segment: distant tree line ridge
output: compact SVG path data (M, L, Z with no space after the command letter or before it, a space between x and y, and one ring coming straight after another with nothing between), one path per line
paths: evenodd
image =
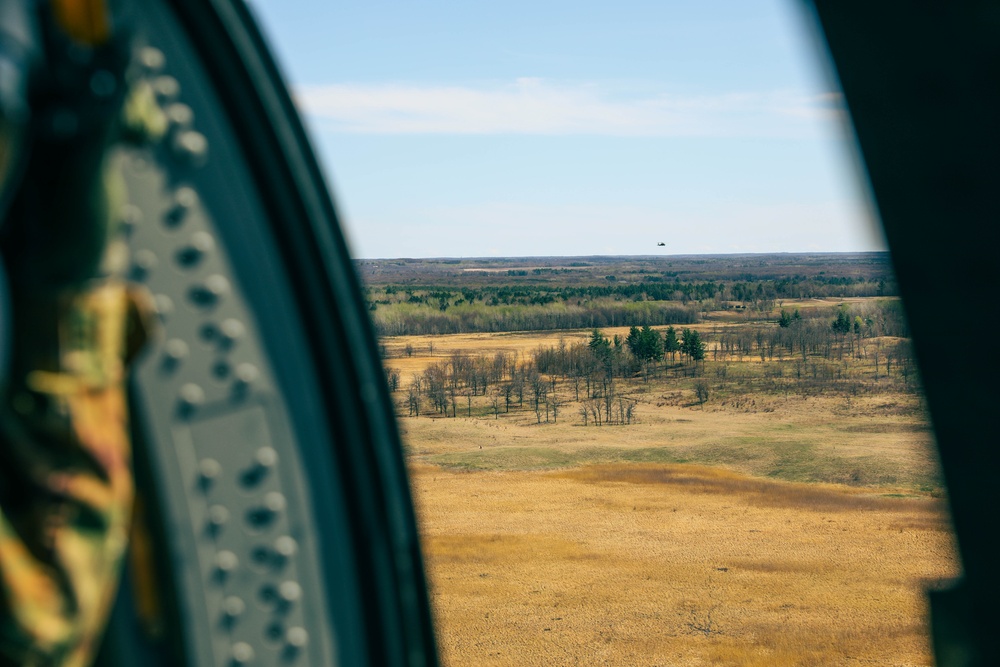
M432 335L462 333L573 329L622 326L633 321L649 325L690 324L698 322L699 316L695 307L659 302L616 302L608 300L585 305L565 304L484 306L480 304L460 304L444 310L423 304L397 304L393 307L380 308L370 314L378 336L415 335Z
M389 286L367 289L369 309L378 335L403 335L567 329L620 326L633 323L644 325L692 324L699 321L699 313L711 310L749 310L768 313L785 299L884 296L895 294L895 285L892 281L820 276L744 282L684 282L678 281L622 283L609 274L604 285L505 285L457 288L441 286Z
M363 280L372 287L384 287L388 285L464 287L495 287L499 285L552 286L657 283L749 283L755 290L757 283L772 281L780 284L774 289L779 299L816 296L852 296L847 293L811 293L826 285L843 287L867 283L885 283L881 295L896 295L889 254L884 252L871 253L811 253L762 255L585 257L483 258L356 260L355 266ZM801 296L794 290L803 289Z
M692 301L735 301L747 305L784 299L898 296L895 282L884 278L867 280L863 277L825 276L799 276L767 280L703 281L681 282L679 278L669 281L656 277L646 277L640 282L621 282L613 275L607 275L607 285L508 285L454 288L442 286L410 286L388 285L382 288L368 288L370 302L387 305L402 300L412 303L429 303L443 308L464 303L482 303L486 305L542 305L553 302L605 298L620 300L679 301L685 303ZM378 301L379 292L385 296Z

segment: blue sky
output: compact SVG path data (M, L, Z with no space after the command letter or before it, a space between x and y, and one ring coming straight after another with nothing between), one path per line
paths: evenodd
M838 92L828 76L798 0L677 0L605 2L553 0L486 2L333 2L321 0L251 0L309 126L341 211L352 250L357 257L498 256L883 250L882 234L874 230L862 180L858 177Z

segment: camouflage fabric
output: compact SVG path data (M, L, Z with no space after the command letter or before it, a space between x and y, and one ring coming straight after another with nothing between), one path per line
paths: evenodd
M116 30L105 0L21 0L36 13L46 59L33 70L32 129L24 144L28 153L25 171L2 225L0 242L12 292L13 323L10 374L6 387L0 388L0 667L83 667L90 664L99 643L116 590L126 548L134 499L126 388L127 367L149 334L152 321L149 295L115 277L128 262L117 218L127 198L112 148L123 143L157 142L166 132L166 120L149 86L130 65L133 45L129 35ZM75 122L65 127L51 121L68 110ZM103 85L93 86L98 74Z
M14 307L33 316L15 332L15 376L0 416L0 665L77 667L89 664L101 635L117 584L126 544L134 493L131 471L125 369L148 332L148 300L142 293L116 280L105 280Z

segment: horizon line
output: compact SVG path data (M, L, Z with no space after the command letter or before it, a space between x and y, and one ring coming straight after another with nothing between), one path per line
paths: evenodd
M762 252L706 253L680 253L667 255L647 254L624 254L618 255L602 254L580 255L520 255L498 256L444 256L410 257L403 256L395 257L352 257L350 261L394 261L398 260L413 261L458 260L494 261L501 260L560 259L630 258L653 259L711 257L738 257L795 256L866 255L890 255L890 250L857 250L853 251L784 251Z

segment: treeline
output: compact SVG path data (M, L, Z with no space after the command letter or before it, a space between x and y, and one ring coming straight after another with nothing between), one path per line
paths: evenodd
M636 418L636 401L628 395L636 381L683 379L683 387L693 387L698 403L704 403L715 390L728 391L736 408L747 391L818 393L833 391L849 394L883 390L887 379L891 386L910 391L919 390L914 356L901 306L895 299L852 306L844 305L832 311L783 312L777 322L696 329L682 326L633 325L626 336L606 336L595 326L587 340L538 348L523 357L504 352L474 356L456 352L413 376L405 386L398 370L386 368L389 389L406 395L401 404L409 416L494 416L517 411L533 411L537 424L559 421L571 404L582 425L632 424Z
M623 282L613 275L607 275L604 284L574 286L540 285L508 285L473 287L457 289L438 286L408 287L389 285L382 289L368 288L369 305L372 310L397 303L427 304L444 311L453 306L478 303L489 306L518 305L522 306L601 299L640 301L716 302L719 306L727 302L737 302L745 306L770 308L775 302L786 299L896 296L895 282L881 278L875 279L835 276L796 276L777 279L718 281L682 281L678 278L670 280L656 276L645 276L641 282Z
M854 307L840 306L834 316L802 318L798 311L782 311L776 329L773 325L761 324L722 329L716 334L711 357L717 361L736 360L757 357L764 362L798 355L804 360L813 355L826 359L843 359L845 355L856 358L883 357L891 367L892 359L905 359L908 364L912 362L908 328L900 301L886 300ZM899 339L892 342L882 341L886 337Z
M500 414L527 410L534 413L537 423L556 423L571 395L584 425L629 425L636 419L636 402L619 391L622 384L617 382L603 363L597 362L585 381L576 376L571 383L560 383L560 378L543 370L537 355L519 362L514 355L500 352L493 355L472 356L462 353L454 353L447 359L431 365L402 387L400 372L392 368L386 369L389 388L393 393L405 391L404 403L408 416L432 415L446 417L473 416L474 406L477 414L483 414L482 403L487 403L487 413L498 419Z
M428 305L403 303L371 312L372 320L378 336L427 335L484 332L500 332L614 327L636 322L646 325L691 324L698 321L698 311L693 307L653 302L623 302L603 301L584 306L565 304L487 307L480 304L463 304L444 310Z
M633 326L627 336L607 338L596 329L588 342L539 348L534 354L534 361L540 371L589 388L603 377L612 378L699 376L705 373L704 361L712 361L717 377L725 378L729 371L728 363L750 360L771 363L758 372L769 378L789 377L799 381L856 381L860 375L876 381L885 378L898 378L908 391L916 388L916 362L902 310L898 302L886 301L854 308L843 306L825 317L802 318L798 313L784 314L780 323L719 327L709 331L641 328Z
M705 359L706 345L698 331L689 329L678 330L670 326L662 333L647 326L640 328L634 325L626 337L615 335L608 339L598 328L592 331L589 341L567 345L563 342L556 346L538 348L533 354L533 361L541 372L559 376L572 382L577 392L582 382L587 394L591 392L592 384L620 378L631 378L641 373L648 377L654 371L658 362L669 360L672 364L678 360L696 363Z

